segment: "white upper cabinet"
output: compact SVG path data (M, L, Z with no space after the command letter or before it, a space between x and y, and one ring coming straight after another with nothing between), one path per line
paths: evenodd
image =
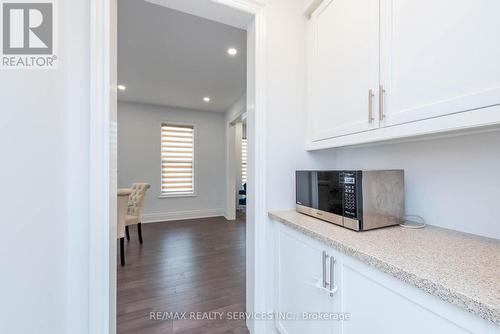
M445 0L324 0L312 14L308 26L308 150L435 134L500 124L500 19L500 0L471 0L465 1Z
M364 131L378 127L378 115L377 94L379 83L379 8L377 1L369 0L325 0L311 16L310 65L310 123L310 134L315 140Z
M500 19L500 1L495 0L458 1L454 0L381 0L381 82L386 88L384 112L387 118L383 125L392 125L477 109L489 106L500 104Z

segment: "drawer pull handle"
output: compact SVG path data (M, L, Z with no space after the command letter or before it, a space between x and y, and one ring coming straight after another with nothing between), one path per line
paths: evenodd
M333 297L334 293L335 293L336 289L334 281L334 275L335 269L334 271L335 265L335 259L332 255L330 258L330 280L329 284L330 292L330 297Z
M368 104L368 119L370 124L374 121L373 114L373 96L374 98L373 90L371 89L369 89Z
M385 118L385 114L384 107L385 109L384 101L385 103L384 99L386 91L383 85L380 85L379 88L379 120L381 121Z
M322 255L322 284L323 288L326 288L327 286L326 275L326 263L328 256L325 250L324 252L323 250Z

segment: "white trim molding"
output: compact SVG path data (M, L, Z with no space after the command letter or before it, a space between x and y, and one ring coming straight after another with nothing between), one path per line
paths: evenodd
M361 132L337 137L314 141L310 137L305 148L309 151L346 146L358 146L371 145L390 142L392 143L404 141L414 141L418 139L432 139L450 136L459 134L480 132L491 129L498 129L500 125L500 106L492 106L471 111L452 114L397 125L382 127L368 131Z
M219 208L217 209L194 210L184 211L166 212L148 213L142 215L142 223L157 223L162 222L182 220L215 217L222 217L224 214L224 208Z
M116 108L117 100L116 73L117 54L117 0L90 0L90 121L89 146L89 282L89 333L98 334L116 334L116 230L117 172L116 168L117 146Z
M322 4L323 0L308 0L307 6L305 10L305 15L308 19L311 18L312 13Z
M109 244L109 202L108 195L110 191L109 186L109 137L108 133L109 125L109 109L106 105L107 97L106 91L109 85L109 73L106 60L108 47L106 46L109 35L107 24L110 16L109 9L105 2L95 0L91 2L91 45L90 106L91 110L90 115L90 204L89 227L90 231L89 246L89 288L90 292L89 299L89 332L98 333L107 333L109 324L109 286L109 256L102 256L108 254Z
M247 125L248 151L248 174L246 250L246 312L269 312L266 300L266 282L267 244L266 225L268 221L267 213L266 158L267 137L266 133L267 125L266 120L267 88L266 81L267 77L266 64L266 7L263 3L252 0L210 0L253 15L254 19L247 29L247 49L249 53L247 57ZM257 321L249 318L246 323L251 334L262 334L267 333L268 325L267 321ZM253 49L254 54L250 54Z

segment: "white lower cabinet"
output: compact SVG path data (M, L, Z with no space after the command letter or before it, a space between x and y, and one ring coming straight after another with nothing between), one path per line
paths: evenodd
M351 314L350 320L343 323L343 334L377 333L392 334L409 334L436 333L444 334L488 333L488 323L482 319L452 305L441 301L434 297L427 294L423 291L372 268L354 259L345 258L342 268L343 283L341 290L343 310Z
M317 241L279 223L276 223L276 280L275 299L276 313L283 317L276 319L276 328L282 334L304 334L326 333L363 334L367 333L382 334L416 334L429 333L452 334L472 333L483 334L500 334L499 327L451 304L443 301L351 257L340 253ZM305 312L307 316L320 315L333 316L338 313L346 315L350 318L344 321L332 320L289 320L290 315L301 315ZM333 255L335 259L333 277L334 293L330 295L330 260ZM324 266L322 261L325 252L329 257ZM326 287L323 286L323 268L325 268Z
M335 270L339 263L332 263L333 253L328 251L326 247L315 241L291 230L283 228L279 230L276 247L278 256L277 285L276 294L278 314L276 325L281 334L287 334L320 334L333 334L341 333L341 322L334 321L315 320L315 317L325 317L341 310L341 301L338 292L338 286L340 278L339 272ZM334 264L334 271L329 267Z

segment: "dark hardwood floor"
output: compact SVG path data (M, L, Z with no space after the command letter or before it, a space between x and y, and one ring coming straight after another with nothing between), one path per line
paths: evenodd
M239 334L248 333L244 320L229 320L236 312L245 312L245 229L244 216L239 216L237 222L228 222L222 217L149 224L142 225L144 243L139 245L136 226L130 228L131 241L125 243L126 266L118 266L118 285L117 330L118 334L136 333L223 334ZM169 319L168 314L163 312L178 312L178 319ZM197 320L192 318L203 318L211 315L212 319ZM150 312L160 312L153 320ZM181 312L187 312L184 320ZM193 312L212 312L197 314Z

